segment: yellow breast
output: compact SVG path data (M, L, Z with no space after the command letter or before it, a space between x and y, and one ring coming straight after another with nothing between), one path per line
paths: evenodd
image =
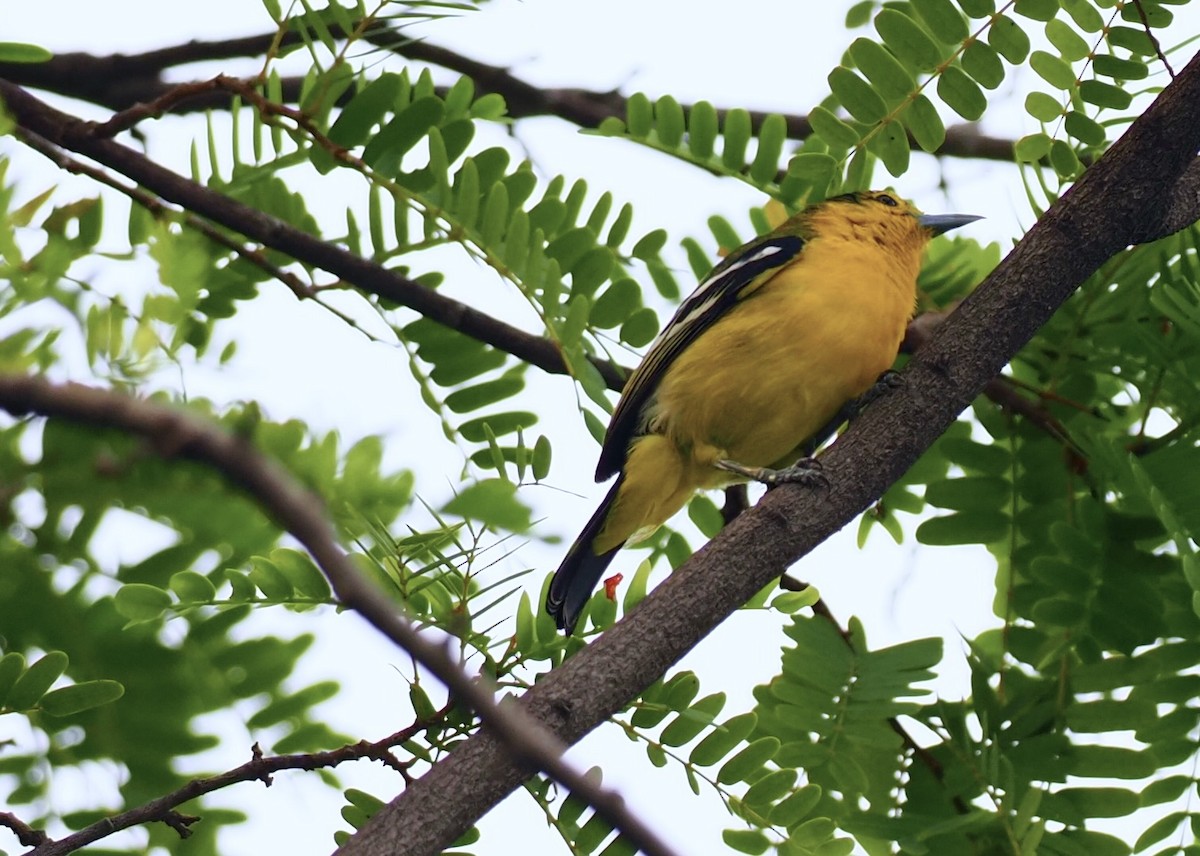
M899 259L874 242L819 238L809 242L800 257L720 319L679 356L663 377L653 407L652 431L665 434L700 467L708 467L718 458L728 458L749 466L781 465L849 400L862 394L893 362L915 302L915 280L919 267L920 249Z

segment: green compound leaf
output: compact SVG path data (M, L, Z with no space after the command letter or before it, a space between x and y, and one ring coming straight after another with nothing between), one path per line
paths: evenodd
M996 50L989 45L981 41L974 41L964 50L961 60L963 69L982 86L989 89L996 89L1003 81L1005 74L1003 64Z
M988 43L1012 65L1020 65L1024 64L1031 47L1029 37L1017 23L1007 16L999 15L993 20L988 32Z
M530 509L516 498L517 485L503 479L487 479L469 486L443 507L442 511L449 514L478 520L490 526L509 531L524 531L529 528L531 521Z
M6 705L13 710L26 710L35 707L49 689L65 672L69 662L68 656L60 651L51 651L29 666L17 680L8 694Z
M885 48L874 40L859 37L850 45L849 52L856 65L868 79L878 94L890 104L895 104L909 97L917 88L915 81L907 69Z
M329 139L339 145L349 148L366 142L375 126L382 121L387 111L392 108L404 83L401 75L386 72L357 93L344 108L328 132Z
M938 80L937 92L944 102L967 121L976 121L981 118L987 106L987 100L979 86L958 66L948 66Z
M918 15L929 29L932 34L946 44L956 44L966 40L969 34L967 24L962 15L949 0L912 0L912 4Z
M833 112L822 106L816 106L809 112L809 119L814 131L831 149L842 150L847 150L857 144L859 140L859 134L854 128L836 116Z
M919 70L930 72L936 69L942 60L942 52L938 45L925 29L912 18L893 8L885 8L876 16L875 23L876 30L887 46L898 57L910 63Z
M1102 108L1108 108L1118 110L1124 110L1128 108L1132 100L1132 94L1121 88L1098 80L1091 79L1081 82L1079 89L1080 95L1084 101Z
M1064 110L1058 99L1046 93L1034 91L1028 94L1025 100L1025 110L1034 118L1044 123L1049 123L1056 120L1063 115Z
M1084 114L1077 111L1070 111L1065 118L1064 128L1069 135L1088 145L1099 146L1105 142L1106 136L1104 129L1099 123Z
M1094 3L1089 0L1061 0L1061 6L1081 29L1090 33L1099 33L1105 26L1105 20Z
M673 747L681 746L690 742L709 726L724 705L726 697L724 693L715 693L703 698L687 709L680 712L663 730L659 739L663 745Z
M727 113L723 129L722 164L731 171L741 170L745 164L745 155L749 142L752 137L752 124L749 112L742 108L734 108Z
M859 121L869 124L873 124L881 120L887 113L887 106L883 100L868 82L851 70L843 66L838 66L828 75L828 82L833 93L852 116Z
M15 42L0 42L0 62L17 63L40 63L48 61L55 55L50 51L40 46L32 44Z
M746 746L722 766L718 772L717 779L722 784L731 784L746 779L758 770L778 752L781 742L775 737L763 737Z
M892 121L879 126L876 132L869 140L868 147L871 152L879 157L890 174L897 178L907 171L911 153L911 149L902 125L898 122Z
M770 841L762 831L751 829L743 829L741 830L724 830L722 836L724 843L734 851L755 856L765 853L770 847Z
M1090 46L1071 26L1064 21L1057 18L1048 22L1045 29L1047 38L1054 47L1058 50L1061 57L1068 62L1083 60L1090 53Z
M944 143L946 134L945 127L933 103L923 94L918 94L901 115L901 119L923 151L931 153L937 151Z
M758 142L758 150L750 169L751 179L764 185L774 180L787 136L787 126L785 118L778 114L770 114L765 119L759 133Z
M730 718L712 731L694 747L689 756L689 761L697 766L711 766L725 757L752 732L758 717L751 711Z
M1093 69L1095 74L1120 80L1141 80L1148 76L1149 70L1146 64L1133 59L1124 59L1108 54L1098 54L1093 59Z
M1017 14L1039 21L1049 21L1055 17L1059 8L1058 0L1016 0L1014 8Z
M0 707L6 706L8 697L13 687L25 669L25 657L18 652L12 652L0 657Z
M995 10L995 4L994 0L959 0L959 4L967 15L975 19L985 18L994 14Z
M94 680L80 683L49 692L41 698L39 705L43 711L53 716L65 716L77 713L116 701L124 695L124 686L118 682L111 680Z
M117 592L114 600L117 611L126 618L132 621L147 621L157 619L173 603L169 593L158 587L146 584L134 583L123 586Z
M986 544L993 543L1008 535L1011 525L1007 515L998 512L961 512L927 520L918 527L916 535L918 541L923 544L943 546L963 544Z
M398 171L403 156L434 128L444 115L444 103L434 95L420 99L407 106L382 128L368 143L362 155L364 162L383 173L390 175Z
M655 128L660 142L670 148L676 148L682 142L686 126L682 107L672 96L664 95L655 103Z
M693 155L701 160L706 160L712 157L715 151L715 143L719 133L718 119L716 110L709 101L700 101L692 106L688 116L688 145Z
M1068 90L1074 88L1076 81L1075 74L1070 65L1059 57L1041 50L1032 52L1029 62L1030 67L1047 82L1059 89Z
M204 603L213 601L216 596L216 586L206 577L193 571L185 570L172 575L169 582L169 586L182 603Z

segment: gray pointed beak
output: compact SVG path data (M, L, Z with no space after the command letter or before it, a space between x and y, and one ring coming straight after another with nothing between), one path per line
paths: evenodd
M918 221L921 226L931 231L934 236L940 235L983 218L977 215L957 214L939 214L935 215L923 214L918 216Z

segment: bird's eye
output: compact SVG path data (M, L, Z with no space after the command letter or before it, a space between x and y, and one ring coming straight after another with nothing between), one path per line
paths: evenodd
M892 207L898 206L898 203L896 199L890 195L886 194L883 194L878 197L878 201L887 206Z

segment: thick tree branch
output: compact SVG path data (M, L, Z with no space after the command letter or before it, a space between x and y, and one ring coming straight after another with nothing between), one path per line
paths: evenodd
M497 704L493 685L484 678L474 679L463 670L448 646L433 642L395 609L395 605L360 574L337 541L320 500L244 438L181 411L109 391L76 384L55 384L38 377L0 374L0 407L15 415L35 414L113 428L144 438L162 456L188 458L208 465L253 497L264 511L308 550L342 603L357 612L447 686L453 698L474 710L485 726L483 731L499 741L524 780L540 769L581 798L645 853L669 856L673 851L627 809L620 797L590 781L563 760L564 743L517 704ZM66 851L44 850L43 856Z
M428 318L488 344L546 371L566 373L566 365L556 345L548 339L530 334L317 237L158 165L142 154L96 132L99 126L56 110L10 82L0 79L0 98L18 126L59 147L86 156L124 175L159 197L305 263L326 270L358 288L414 310ZM612 363L598 359L595 364L609 386L619 390L625 375Z
M586 648L547 675L522 697L520 705L572 744L629 703L732 612L831 534L849 523L901 476L1084 280L1108 258L1136 240L1150 240L1200 216L1195 199L1177 209L1179 182L1191 183L1200 142L1200 58L1195 58L1101 159L1042 218L979 289L968 298L906 366L906 384L868 408L823 458L829 489L811 490L789 485L769 492L753 510L743 514L666 580L633 611ZM377 814L341 851L346 854L437 853L522 782L527 773L509 762L501 744L486 731L471 738Z
M134 55L97 55L81 52L62 53L43 63L0 63L0 77L22 85L90 102L117 111L156 100L178 85L164 80L163 71L190 63L236 59L260 59L273 43L274 33L219 41L194 41ZM609 117L625 118L626 98L616 91L602 92L574 87L539 87L498 66L487 64L427 41L415 41L396 32L385 30L369 34L366 41L405 58L438 66L471 78L481 91L503 95L513 118L556 116L590 130ZM975 125L957 125L946 128L946 140L936 153L941 156L1012 161L1014 141L982 134ZM228 91L199 92L172 105L171 113L229 109L234 99ZM788 139L803 140L811 134L811 126L805 115L785 114ZM283 98L290 104L299 99L303 81L298 77L283 79ZM750 110L751 123L756 133L769 113ZM299 35L290 32L281 40L284 46L299 44ZM729 110L720 107L717 112L721 123ZM683 107L690 114L691 104Z

